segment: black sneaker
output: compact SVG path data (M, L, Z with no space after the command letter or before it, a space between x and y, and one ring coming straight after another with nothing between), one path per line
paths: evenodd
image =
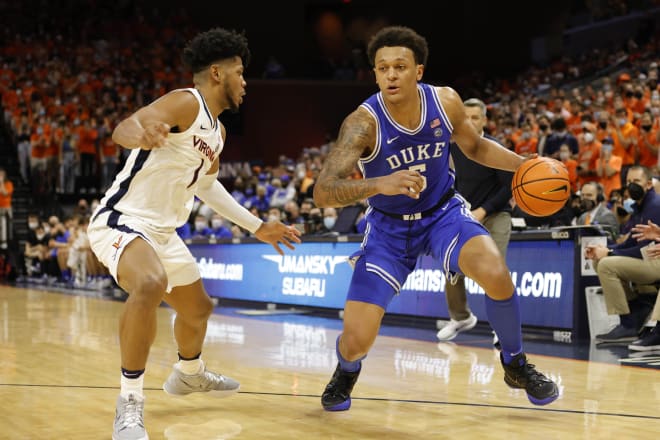
M500 357L505 373L504 380L506 384L513 388L520 388L525 389L530 402L536 405L545 405L550 403L558 398L558 389L555 383L542 374L535 370L535 365L527 363L526 357L524 353L520 353L513 358L510 364L505 364L501 352Z
M649 351L660 350L660 330L658 326L656 326L647 334L640 339L634 342L628 346L629 350L636 351Z
M348 372L341 370L339 363L330 381L326 387L322 395L321 402L325 410L330 411L339 411L348 410L351 405L351 401L350 394L359 376L361 369L355 372Z
M596 339L601 342L622 342L633 341L637 339L638 335L637 329L633 328L626 327L620 324L619 324L610 331L604 334L596 335Z

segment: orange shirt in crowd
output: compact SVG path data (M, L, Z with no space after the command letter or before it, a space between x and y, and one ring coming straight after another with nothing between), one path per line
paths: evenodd
M78 131L79 137L78 149L80 153L85 154L97 154L96 144L96 140L98 137L98 131L92 128L79 127Z
M635 160L635 150L634 146L637 142L635 141L634 145L626 150L620 140L616 130L611 130L610 135L613 141L613 149L612 154L622 157L622 165L633 165ZM624 138L637 137L637 128L632 123L628 122L620 128L621 133Z
M117 145L112 139L110 136L107 136L102 144L102 156L105 157L118 157L118 149Z
M573 159L569 159L560 161L567 167L572 192L577 192L577 185L578 177L577 170L578 162Z
M515 153L525 156L531 154L537 153L538 140L535 136L531 138L526 140L520 139L515 145Z
M5 192L7 192L7 195L5 195L0 192L0 208L11 208L12 200L12 196L14 188L12 181L5 180L4 185Z
M658 148L660 147L660 143L657 139L658 133L658 128L653 128L647 132L643 130L639 130L639 139L637 145L639 153L639 164L651 169L656 168L658 161ZM649 149L649 144L655 147L656 151Z
M600 141L594 139L593 141L587 144L585 143L581 143L577 157L578 166L587 171L594 171L588 175L582 175L578 177L578 182L580 187L585 183L599 180L598 176L595 173L597 167L597 163L600 157L600 153L602 145Z
M47 142L51 141L48 139L44 138L44 136L35 132L36 133L32 133L30 138L32 146L31 151L31 158L37 159L44 158L47 146Z
M605 195L608 199L613 190L621 188L621 179L622 157L612 154L609 160L609 166L613 169L618 171L608 178L605 174L600 178L600 182L603 187Z
M565 119L566 124L568 130L575 136L577 137L583 132L581 115L579 114L572 115Z

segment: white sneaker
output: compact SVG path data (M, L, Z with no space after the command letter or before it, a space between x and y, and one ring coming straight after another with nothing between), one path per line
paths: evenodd
M120 395L117 400L116 413L113 430L112 440L150 440L144 426L143 417L144 398L139 397L131 393L126 400Z
M237 392L240 386L238 382L226 376L208 371L204 365L201 373L192 375L187 375L181 372L176 363L172 372L166 381L163 386L164 391L171 395L184 396L196 392L208 392L217 397L223 397Z
M467 319L459 321L452 319L443 327L437 332L437 338L440 340L450 340L454 339L459 332L469 330L475 327L478 321L477 317L471 312L470 315Z

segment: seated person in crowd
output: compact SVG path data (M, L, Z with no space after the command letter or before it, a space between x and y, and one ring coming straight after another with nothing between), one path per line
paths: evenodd
M45 274L45 262L48 258L48 243L51 237L46 232L43 224L38 221L38 217L31 215L28 219L29 228L28 238L25 244L24 254L26 271L26 276L40 276Z
M618 236L619 224L614 214L607 208L602 188L596 182L586 182L580 190L581 207L583 212L576 220L576 225L600 225L604 227L604 231L611 233L613 240Z
M203 238L207 238L211 236L212 231L210 227L209 228L209 223L207 219L204 215L199 214L195 216L194 227L191 238L196 239Z
M656 321L656 324L650 332L630 344L628 348L633 351L643 351L660 350L660 294L656 298L655 304L650 319ZM632 229L633 237L637 240L651 240L656 242L660 242L660 226L650 221L646 224L641 224L635 225ZM660 258L660 245L654 244L647 250L647 258L656 259Z
M620 324L605 334L596 335L596 339L603 342L614 342L635 341L651 310L648 295L641 295L630 285L633 283L642 285L654 283L660 279L660 259L643 258L641 249L651 243L649 240L637 240L630 235L623 243L608 246L596 245L586 246L585 258L592 259L601 284L608 314L620 316ZM656 224L660 224L660 197L654 192L650 170L640 166L633 166L628 171L626 180L628 193L635 202L630 222L634 224L645 224L649 220Z
M226 225L225 219L218 213L214 213L211 220L211 226L209 236L217 239L222 238L232 238L232 233L230 229Z

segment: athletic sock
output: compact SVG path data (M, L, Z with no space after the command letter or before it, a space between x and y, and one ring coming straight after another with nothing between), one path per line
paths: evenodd
M179 353L179 360L177 364L178 369L185 375L192 375L199 374L203 369L203 363L201 359L201 352L192 358L184 358Z
M505 300L495 300L486 295L485 303L487 316L491 326L498 336L501 347L502 356L505 363L509 364L514 357L522 352L522 342L521 319L519 300L517 294L514 292L511 297Z
M121 382L120 393L123 398L128 399L129 394L133 394L142 398L144 397L143 392L143 388L144 370L127 370L122 367L121 372Z
M348 372L355 372L361 369L361 362L366 356L366 355L354 361L348 361L344 359L340 352L339 347L339 342L341 334L336 338L336 353L340 366L341 370Z

